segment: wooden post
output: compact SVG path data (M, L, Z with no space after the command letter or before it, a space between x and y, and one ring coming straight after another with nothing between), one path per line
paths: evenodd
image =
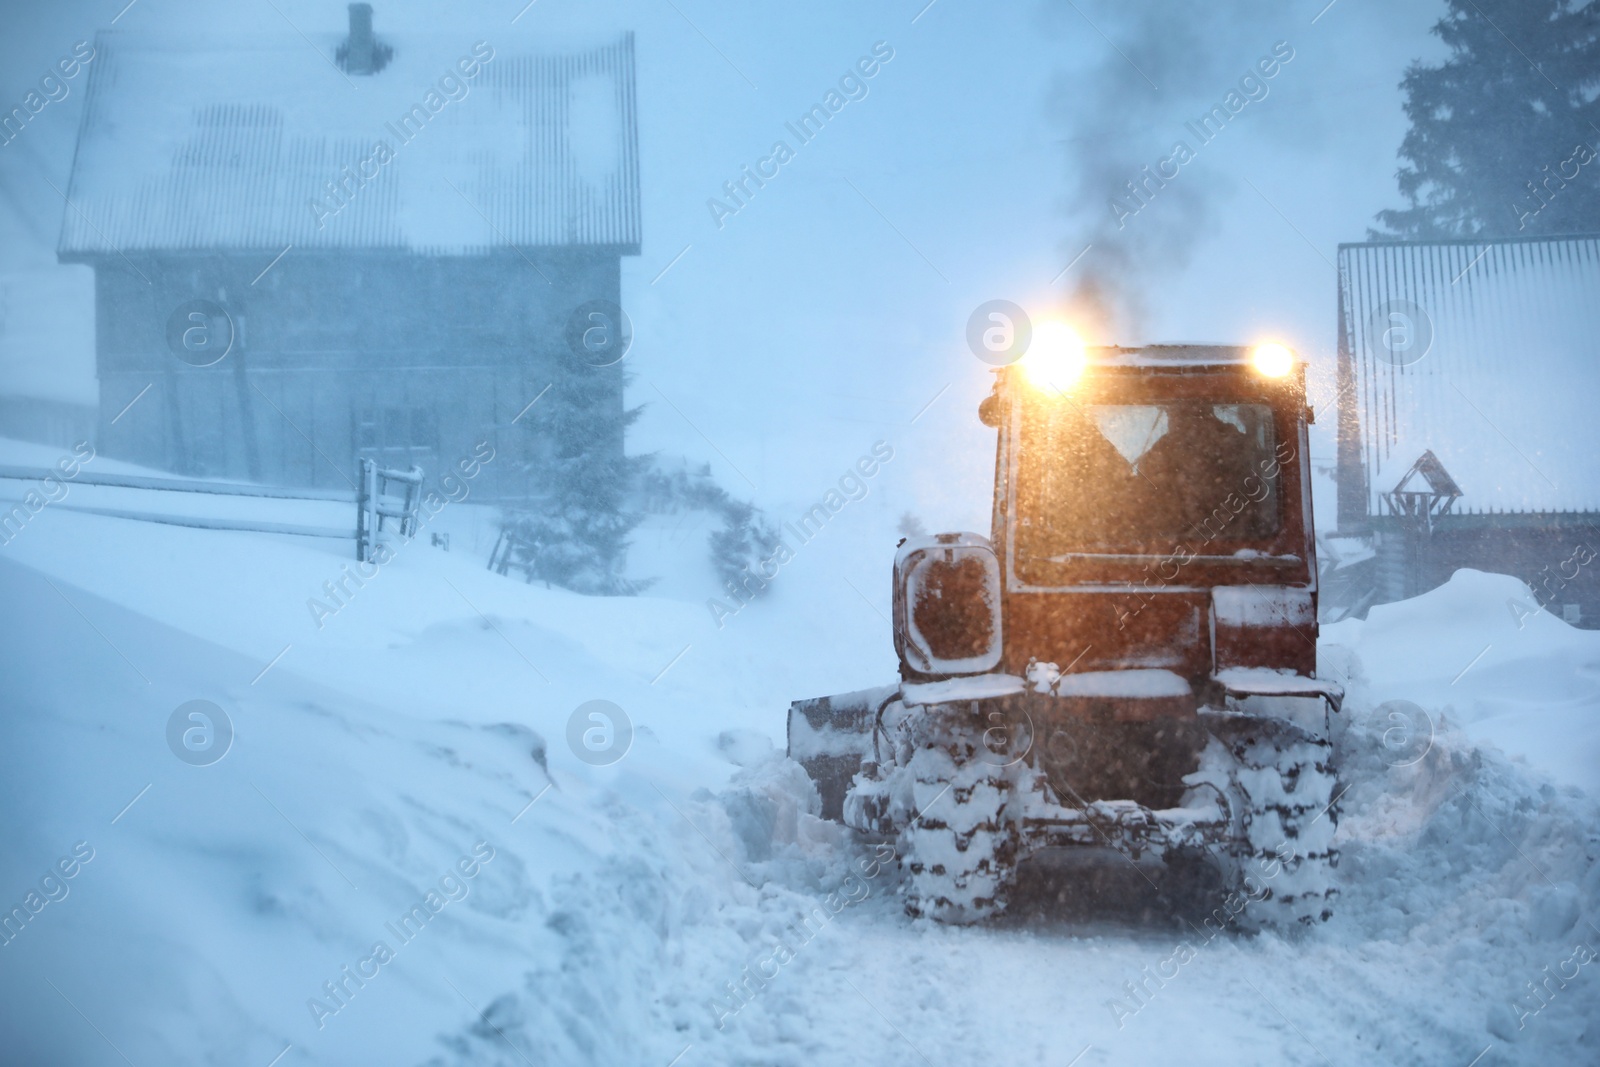
M359 482L357 492L357 557L359 562L370 562L374 537L376 530L376 513L375 502L377 491L376 464L372 459L363 457L359 462Z
M417 531L421 491L424 475L421 468L414 466L408 471L379 468L373 459L360 458L360 480L358 491L357 553L359 561L371 563L375 547L385 530L385 519L396 520L401 541L410 541ZM403 487L398 498L390 494L391 483L398 483Z

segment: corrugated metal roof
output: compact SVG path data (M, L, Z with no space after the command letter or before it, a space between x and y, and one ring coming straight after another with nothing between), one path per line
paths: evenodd
M218 42L157 39L112 31L98 36L59 250L67 258L143 250L172 250L393 249L458 255L502 247L614 246L636 255L641 240L633 34L537 54L518 54L499 49L468 79L457 66L464 57L473 66L473 41L379 35L394 48L393 58L378 74L345 76L331 61L342 35ZM381 162L380 142L393 157Z
M1379 514L1379 495L1392 489L1423 452L1431 449L1464 492L1456 512L1585 510L1600 507L1600 236L1439 242L1381 242L1340 245L1338 264L1342 352L1353 357L1362 456L1369 494L1368 514Z

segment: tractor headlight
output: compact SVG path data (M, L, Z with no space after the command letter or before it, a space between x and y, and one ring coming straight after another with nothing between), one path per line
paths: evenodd
M980 674L995 669L1001 659L1001 586L999 561L988 539L972 533L953 533L907 540L895 560L894 623L896 649L903 663L916 673L930 675Z
M1031 343L1022 361L1023 368L1031 385L1047 393L1060 394L1068 392L1080 377L1087 365L1087 355L1084 342L1071 328L1060 322L1044 321L1034 325Z
M1265 377L1274 378L1282 378L1289 374L1295 363L1294 352L1284 345L1276 342L1269 342L1258 345L1252 350L1251 357L1252 365L1257 372Z

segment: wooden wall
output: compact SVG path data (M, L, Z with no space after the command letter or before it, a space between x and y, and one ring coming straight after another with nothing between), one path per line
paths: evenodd
M1379 580L1381 586L1385 569L1395 572L1389 584L1403 583L1403 588L1384 588L1379 602L1413 596L1443 584L1457 569L1465 567L1516 576L1530 585L1542 606L1560 618L1566 605L1575 605L1579 616L1577 626L1600 629L1600 513L1452 515L1438 519L1431 536L1407 538L1389 518L1373 520L1379 532Z
M428 447L388 455L413 458L433 477L487 439L498 453L473 486L476 498L518 498L536 489L537 476L522 469L540 454L537 406L516 425L511 422L540 390L564 373L600 374L614 384L616 406L622 408L622 365L596 369L580 364L566 346L565 323L578 305L595 298L620 303L620 255L605 251L497 251L479 256L441 257L387 253L289 253L262 275L275 253L240 255L193 254L109 256L96 260L97 344L101 399L98 448L109 456L180 473L334 489L355 481L356 456L375 433L362 425L368 412L380 412L378 437L392 436L395 419ZM234 322L233 350L215 366L195 367L177 357L168 344L168 320L179 307L198 298L222 306ZM132 408L117 416L148 385L150 389Z

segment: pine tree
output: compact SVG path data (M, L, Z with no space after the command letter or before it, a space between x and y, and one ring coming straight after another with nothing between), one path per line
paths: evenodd
M1600 0L1447 0L1448 11L1432 30L1452 51L1439 67L1412 63L1401 83L1411 127L1400 148L1399 188L1410 207L1380 212L1374 237L1438 238L1586 232L1600 229L1600 10Z
M751 596L758 596L766 591L770 579L762 575L759 565L771 556L781 537L781 531L751 504L735 500L723 493L721 504L724 526L709 535L708 544L713 565L720 579L746 591Z
M561 367L540 416L525 423L541 439L534 452L543 456L532 469L542 499L529 509L508 514L504 527L511 546L511 566L522 571L529 581L539 580L587 594L629 595L642 591L650 583L627 580L623 573L630 534L641 518L627 507L632 492L649 456L628 457L619 442L643 409L625 409L620 400L622 370L619 366L591 367L576 361Z

